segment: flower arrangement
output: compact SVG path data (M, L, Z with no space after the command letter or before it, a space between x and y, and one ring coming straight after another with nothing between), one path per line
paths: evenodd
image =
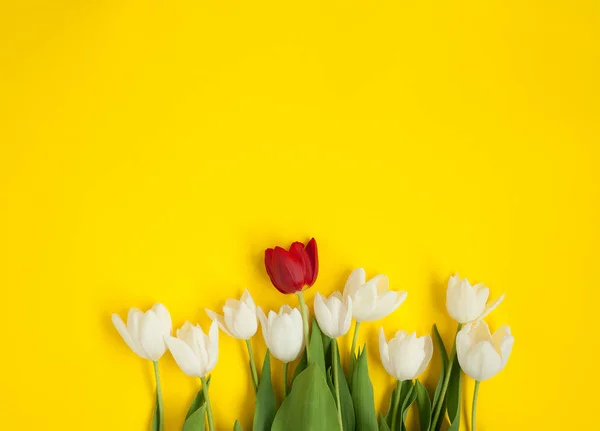
M113 315L113 323L125 342L137 355L154 363L156 383L156 405L151 431L164 431L162 396L158 362L168 348L183 373L201 379L201 388L191 404L182 431L215 431L209 393L210 373L217 364L219 329L229 336L245 341L250 359L250 373L256 397L253 425L255 431L333 430L346 431L404 431L406 417L411 406L416 405L421 431L439 431L447 414L451 431L458 431L460 420L461 371L475 380L471 430L476 431L476 407L480 382L491 378L504 368L510 355L514 341L508 326L502 326L493 335L484 319L503 299L504 295L488 305L489 289L482 284L471 284L457 275L450 277L446 294L446 304L449 315L458 322L457 332L449 355L435 325L432 329L442 363L441 375L432 397L418 379L428 365L433 355L434 344L430 335L419 336L401 330L388 340L382 327L379 334L379 352L383 368L397 381L386 413L376 413L367 360L367 345L357 348L356 343L361 321L377 321L394 312L406 300L407 292L390 290L386 275L377 275L369 280L361 267L350 274L342 293L336 292L327 298L317 293L314 300L314 318L311 323L302 291L314 285L318 275L319 263L316 240L312 239L307 243L294 242L288 250L278 247L265 250L265 269L274 287L283 294L297 294L300 308L284 305L279 310L266 313L255 304L249 292L245 291L239 300L227 299L221 313L205 310L212 321L207 334L197 325L186 322L173 337L170 314L163 305L157 304L144 313L136 309L130 309L126 325L118 315ZM283 401L278 408L271 378L271 356L284 363ZM259 320L267 350L259 376L250 341L257 331ZM353 318L355 323L348 369L344 372L337 340L349 332ZM292 376L288 374L288 364L300 358ZM234 431L242 431L237 420L233 427Z

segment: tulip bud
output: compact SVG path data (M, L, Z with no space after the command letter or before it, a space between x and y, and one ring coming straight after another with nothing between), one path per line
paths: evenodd
M166 350L164 336L171 336L172 325L170 315L165 306L161 304L156 304L149 311L143 312L135 308L130 309L128 315L127 326L117 314L112 314L112 321L117 330L128 346L140 357L153 361L158 361L162 356Z
M205 334L199 325L193 325L187 321L181 328L177 330L177 337L167 337L166 342L172 355L180 369L188 376L201 378L206 376L216 365L218 358L218 325L214 320L211 324L208 335Z
M381 361L385 369L388 373L399 381L412 380L419 376L427 367L432 357L433 351L433 345L430 335L416 337L416 333L409 334L404 331L398 331L393 339L388 342L381 327L379 336L380 352Z
M456 339L456 350L459 363L463 371L472 378L477 381L483 381L491 378L501 371L505 366L511 353L514 342L514 338L511 334L510 328L505 325L501 327L492 335L486 322L484 321L477 321L479 322L465 325L458 333Z
M305 287L310 287L315 283L318 273L318 255L316 242L313 237L305 247L303 243L299 242L294 242L288 251L280 247L270 248L265 251L265 267L271 281L275 288L282 293L287 294L300 292Z
M449 315L460 323L468 323L483 319L496 307L501 303L504 298L504 294L496 300L486 307L486 304L489 297L489 289L481 283L471 285L467 279L461 279L457 274L449 278L446 296L446 304Z
M352 301L351 297L343 298L339 292L335 292L328 298L323 298L318 292L315 296L314 303L314 312L321 331L331 338L337 338L346 334L350 328L352 317Z
M298 309L284 305L280 309L278 314L273 311L269 311L268 318L259 306L257 313L260 320L265 343L273 356L282 361L287 363L295 360L300 354L304 346L303 339L303 326L302 317Z
M367 282L364 268L358 268L351 273L344 288L343 296L352 298L353 317L357 322L378 320L387 316L397 309L407 297L407 292L401 291L389 291L389 279L384 275L377 275Z
M256 333L258 326L255 303L247 290L245 290L240 300L231 299L227 299L226 304L223 308L224 315L220 315L208 309L206 311L209 317L218 324L219 328L232 337L239 339L248 340Z

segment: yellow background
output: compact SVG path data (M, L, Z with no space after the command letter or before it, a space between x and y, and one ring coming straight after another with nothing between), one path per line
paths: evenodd
M264 248L316 236L320 247L321 273L307 297L341 288L352 267L364 266L370 275L388 273L393 288L409 291L408 300L392 317L364 327L378 409L386 404L392 382L379 364L376 331L383 322L389 334L400 328L426 333L436 321L448 341L455 327L444 309L445 281L454 272L488 284L494 297L506 291L506 300L489 319L492 327L510 323L517 342L505 371L480 387L480 430L592 430L596 420L599 279L600 3L594 0L418 1L237 1L203 0L3 1L0 11L0 203L0 279L3 338L0 386L0 427L4 430L148 430L153 398L152 367L129 351L110 323L110 313L164 302L178 327L188 318L208 327L204 307L215 309L247 287L265 309L297 301L280 295L270 285L261 263ZM218 430L229 430L237 416L249 430L253 397L242 343L223 335L211 389ZM198 383L180 373L169 354L162 362L168 431L178 430ZM433 388L439 366L437 354L425 378ZM262 356L263 341L257 336L253 345ZM281 364L277 363L275 380L280 384ZM471 381L464 402L471 402Z

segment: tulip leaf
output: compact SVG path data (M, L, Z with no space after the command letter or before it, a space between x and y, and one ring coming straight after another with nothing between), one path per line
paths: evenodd
M353 372L356 365L357 359L356 353L352 352L350 354L350 361L348 369L348 374L347 378L348 384L351 389L352 385Z
M338 381L340 397L340 401L342 412L343 431L355 431L355 416L351 393L341 367L340 358L338 357L334 359L333 356L334 349L330 349L332 354L330 355L332 362L337 358ZM332 370L330 366L327 373L329 387L335 400L335 389ZM333 339L332 343L337 343L337 341Z
M302 355L295 368L292 379L292 383L293 383L299 374L306 369L308 364L306 350L305 350Z
M379 431L391 431L388 425L386 418L380 413L379 416L379 421L380 425L379 427Z
M263 364L262 372L256 397L255 411L254 415L253 430L258 431L266 431L270 430L277 410L276 407L276 400L274 391L271 380L270 354L268 350L267 351Z
M312 329L309 350L311 362L317 364L321 369L324 376L326 372L325 359L322 335L321 331L315 319L313 319Z
M241 426L238 420L236 420L234 424L234 426L233 431L243 431Z
M452 368L447 393L447 408L449 420L451 425L448 431L458 431L460 427L460 409L461 387L461 369L454 357L454 365Z
M417 404L419 412L419 416L420 426L421 431L428 431L430 427L431 417L432 412L431 409L431 404L430 400L429 395L425 387L421 384L419 380L416 380L415 388L416 392L417 400Z
M397 386L394 386L394 388L390 396L389 407L388 405L387 413L383 416L389 428L390 425L391 426L393 411L393 401L395 398L397 390Z
M204 393L202 389L203 388L201 388L192 402L186 416L186 420L197 410L204 404ZM211 376L209 376L207 380L207 388L211 387L210 386Z
M430 424L433 431L440 431L444 418L444 412L446 408L446 396L444 399L440 399L441 391L448 367L448 355L443 341L440 335L436 324L434 324L433 329L435 339L440 353L441 365L440 375L434 394L431 410L435 412L438 407L438 404L443 404L438 408L442 414L440 414L438 419L437 424Z
M332 367L332 354L331 343L334 340L323 333L321 335L322 337L323 349L325 361L325 366L327 369L331 367Z
M283 402L275 417L271 431L329 431L338 428L336 404L326 381L325 375L317 364L312 363L297 376L290 393Z
M352 399L355 411L355 419L356 429L363 431L378 431L377 416L375 411L374 402L373 387L368 372L367 350L366 345L357 358L352 377Z
M403 419L398 421L399 429L401 431L406 431L406 418L410 407L414 402L417 396L416 392L413 385L412 381L405 381L402 386L403 391L401 393L401 402L400 417Z
M204 402L201 407L196 410L186 419L182 429L182 431L205 431L205 419L207 406Z

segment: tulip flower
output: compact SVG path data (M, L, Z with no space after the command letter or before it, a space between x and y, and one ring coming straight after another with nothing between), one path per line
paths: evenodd
M269 310L268 318L259 306L257 312L260 322L265 343L272 355L284 363L284 395L287 395L287 374L288 364L298 358L304 346L303 337L303 322L301 314L297 308L292 308L287 305L283 305L277 313Z
M274 287L282 293L287 294L300 292L306 287L310 287L315 283L318 273L318 255L316 242L313 237L306 246L300 242L294 242L290 247L288 251L280 247L270 248L265 251L265 265L267 273Z
M461 279L458 274L449 278L446 296L446 304L449 315L461 324L468 323L483 319L496 307L501 303L504 298L504 294L487 306L486 305L490 293L489 289L481 283L471 285L467 279Z
M377 275L368 281L366 281L366 274L364 268L358 268L353 271L348 278L343 291L343 296L352 298L353 316L356 322L351 352L354 353L360 324L363 321L373 321L381 319L387 316L397 309L407 297L407 292L403 291L393 291L389 290L389 281L387 276L383 275Z
M456 339L456 348L459 364L465 373L475 380L475 389L472 410L472 430L476 430L476 408L480 382L491 378L500 372L505 366L510 356L514 342L514 338L511 334L510 328L505 325L501 327L492 335L485 320L465 325L458 333Z
M219 328L229 335L235 338L245 340L249 355L251 372L255 393L258 389L258 375L251 345L250 339L256 332L258 328L258 324L256 310L256 306L249 292L245 290L240 300L232 299L227 299L226 304L223 308L224 315L220 315L206 308L206 312L211 319L217 322Z
M156 382L157 400L155 419L159 430L164 428L163 418L164 416L162 394L158 364L158 360L162 357L166 350L165 337L170 336L172 329L172 324L170 314L164 305L160 304L156 304L149 311L143 312L135 308L129 310L127 321L127 326L117 314L112 314L112 321L117 330L125 342L131 349L135 353L142 358L153 361Z
M303 321L303 329L306 345L308 345L309 339L309 332L308 309L306 306L302 292L305 287L310 287L315 283L318 273L319 264L316 240L312 238L305 247L302 242L294 242L288 251L280 247L270 248L265 251L265 265L267 273L272 283L277 290L285 294L296 293L299 299ZM306 355L310 355L308 349Z
M348 297L344 298L339 292L335 292L328 298L324 298L318 292L315 296L314 303L314 312L321 331L331 338L337 338L346 334L349 330L352 318L352 298Z
M433 345L431 337L428 335L417 338L416 333L409 334L404 331L398 331L395 336L388 343L385 336L383 328L381 327L379 337L380 355L382 363L386 371L393 377L398 380L396 394L395 398L392 403L392 420L391 429L396 429L396 424L399 400L403 382L407 380L413 380L425 370L431 360L433 352Z
M202 388L207 406L207 415L210 431L214 431L214 427L212 415L212 411L209 398L206 375L214 369L218 359L218 324L214 321L212 322L207 336L203 331L199 325L192 325L188 320L181 328L177 330L177 337L166 337L166 342L172 355L180 369L188 376L201 378Z

